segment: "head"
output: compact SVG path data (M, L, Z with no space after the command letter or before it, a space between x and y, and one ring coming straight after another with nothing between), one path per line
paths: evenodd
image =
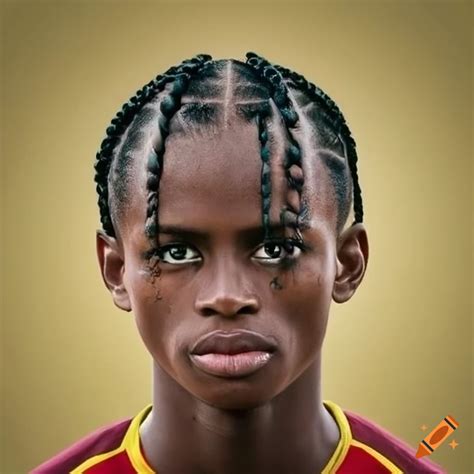
M97 233L97 250L103 279L117 306L134 314L140 335L151 355L171 383L177 383L196 398L223 408L251 407L267 402L284 390L308 368L319 361L331 302L348 302L361 282L368 262L368 244L364 223L355 144L340 109L323 91L297 73L271 63L253 53L248 53L246 63L234 60L213 61L209 55L199 55L157 76L124 105L109 127L95 164L102 228ZM206 375L192 365L188 352L199 336L214 330L250 329L273 337L279 347L267 367L237 382ZM355 220L346 225L351 213Z

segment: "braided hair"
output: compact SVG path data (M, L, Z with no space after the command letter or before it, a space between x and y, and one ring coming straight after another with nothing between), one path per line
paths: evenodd
M122 110L118 112L106 131L106 136L97 155L94 167L96 172L95 176L96 188L98 195L98 202L103 230L109 235L115 237L116 235L109 208L109 174L114 157L114 150L128 126L146 104L160 92L164 90L165 85L170 82L175 81L169 96L162 101L160 108L161 115L158 120L162 140L158 140L148 161L148 169L150 176L147 182L147 187L150 191L148 198L147 219L147 235L153 237L156 233L156 227L149 221L157 215L158 198L153 186L158 186L160 172L162 167L161 162L164 152L164 141L168 132L167 122L179 106L179 96L183 91L190 77L190 73L194 72L204 62L213 59L208 55L198 55L192 59L183 61L181 65L172 67L163 74L158 76L136 92L135 96L131 98L122 106ZM120 171L129 168L125 165L116 168ZM122 198L126 191L123 186L121 190ZM120 178L127 178L123 174Z
M326 114L331 127L335 132L344 149L344 156L347 160L351 175L353 184L353 192L354 212L355 218L353 224L363 221L363 206L360 186L358 177L357 164L358 157L356 150L356 144L353 138L342 113L334 101L324 92L318 87L297 73L281 66L275 64L275 67L282 75L286 79L290 80L295 87L303 91L310 99L315 101Z
M300 118L295 108L295 103L313 126L318 138L318 143L343 160L330 160L321 155L323 163L328 167L334 187L338 210L338 233L349 216L352 195L355 219L352 225L363 220L363 212L361 192L358 180L356 146L342 113L332 99L319 88L295 72L270 62L254 53L249 51L246 63L235 60L213 60L208 54L200 54L171 68L148 83L123 105L107 129L95 162L95 178L101 222L105 233L113 237L117 236L118 224L125 213L129 197L130 174L135 161L133 152L146 150L147 198L145 233L156 250L159 227L158 220L159 186L165 152L165 140L171 134L187 133L194 127L198 129L221 126L230 108L242 120L256 125L261 146L262 171L261 176L262 222L266 240L270 235L271 173L271 146L274 139L269 134L268 124L272 117L272 103L280 115L286 137L283 165L288 187L287 202L280 213L281 223L294 229L301 240L300 228L304 225L305 209L302 193L305 182L302 163L302 150L294 132ZM152 137L143 130L150 125L155 129ZM229 89L232 91L232 101L228 100Z
M289 134L289 144L284 163L285 174L289 187L297 192L299 200L294 200L281 210L280 217L281 222L289 225L297 231L299 230L299 219L301 211L301 193L304 180L302 169L301 154L300 146L294 137L292 132L298 121L298 116L288 96L288 90L281 75L269 62L253 53L249 52L247 56L247 63L256 68L263 79L269 82L273 99L281 114ZM270 186L266 189L267 182L270 178L270 168L266 151L266 133L263 120L260 127L259 136L261 142L262 158L263 163L262 170L263 225L265 230L265 236L268 237L270 198ZM302 240L301 236L297 233L297 239Z

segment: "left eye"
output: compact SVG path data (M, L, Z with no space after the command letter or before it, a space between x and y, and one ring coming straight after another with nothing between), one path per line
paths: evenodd
M161 261L172 264L183 264L192 263L200 260L201 258L197 252L192 250L191 247L185 244L169 244L171 245L162 246L159 251L160 259Z
M278 263L283 260L297 258L301 254L302 250L297 244L290 240L286 240L282 241L270 241L261 246L254 255L254 258L258 260L265 261L265 263L271 264Z

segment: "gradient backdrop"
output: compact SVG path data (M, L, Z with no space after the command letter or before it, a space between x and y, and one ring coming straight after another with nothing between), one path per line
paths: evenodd
M446 442L431 457L452 473L473 472L472 387L472 116L472 3L426 1L209 3L80 1L44 2L13 2L2 3L2 292L2 473L23 473L92 430L117 419L134 415L151 400L151 364L130 314L117 310L102 282L95 253L95 232L100 223L93 180L93 161L108 124L123 103L151 78L183 59L204 51L216 58L242 58L249 49L301 73L332 96L343 110L358 144L360 173L370 244L370 258L365 280L352 300L344 305L333 304L324 352L323 397L370 418L414 446L427 434L419 428L424 423L431 429L450 413L461 425L451 438L460 444L454 451Z

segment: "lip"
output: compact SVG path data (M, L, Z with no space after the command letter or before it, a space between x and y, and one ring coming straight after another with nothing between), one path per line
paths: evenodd
M250 351L231 355L219 353L209 353L201 355L191 354L191 359L196 366L203 371L211 375L229 378L247 376L257 371L269 362L273 355L272 353L264 351Z
M226 331L220 330L213 331L202 336L197 340L190 352L191 355L220 354L233 355L248 352L263 352L272 353L276 350L277 346L274 338L266 336L254 331L241 329L243 330Z

